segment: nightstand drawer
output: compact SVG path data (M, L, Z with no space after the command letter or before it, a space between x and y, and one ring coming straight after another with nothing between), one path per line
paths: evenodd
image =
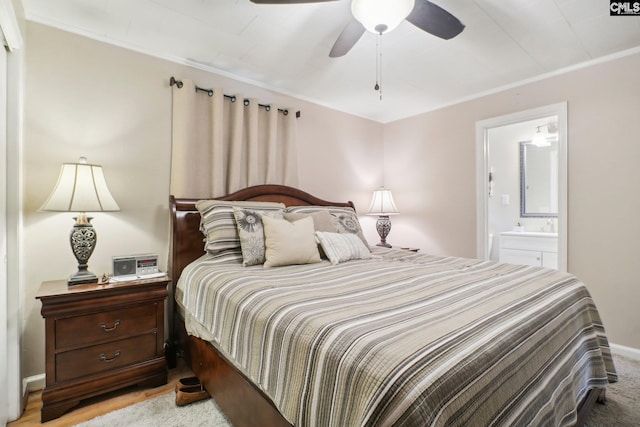
M56 323L56 348L64 348L80 346L114 340L129 336L136 335L157 328L156 317L157 304L153 303L130 308L103 312L87 315L58 319Z
M156 332L140 336L67 352L56 354L56 381L66 381L106 371L152 359L156 357Z

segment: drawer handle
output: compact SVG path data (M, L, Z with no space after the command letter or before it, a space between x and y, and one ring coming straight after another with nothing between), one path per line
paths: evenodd
M116 320L113 327L109 328L106 327L105 323L102 323L98 326L106 332L110 332L115 330L120 324L120 320Z
M116 351L113 356L114 357L108 358L104 355L106 354L100 354L99 357L100 361L108 363L113 361L120 356L120 351Z

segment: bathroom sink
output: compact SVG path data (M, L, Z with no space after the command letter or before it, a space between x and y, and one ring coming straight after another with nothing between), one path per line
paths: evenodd
M509 236L536 237L543 237L556 238L558 237L558 233L554 232L546 232L524 231L520 232L516 231L509 231L507 232L503 232L499 234Z

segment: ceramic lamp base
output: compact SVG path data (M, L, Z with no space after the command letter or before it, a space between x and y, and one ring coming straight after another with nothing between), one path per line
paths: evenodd
M383 247L391 248L392 246L386 242L386 238L389 233L391 229L391 222L388 215L380 215L376 223L376 229L380 237L381 241L376 245Z
M97 283L98 279L96 275L88 270L88 261L95 248L97 237L95 230L89 221L92 219L84 214L80 214L77 218L70 235L70 241L72 250L78 262L78 271L68 279L68 286L92 283Z

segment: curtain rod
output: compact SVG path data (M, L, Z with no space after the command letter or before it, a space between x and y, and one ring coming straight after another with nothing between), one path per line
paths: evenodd
M179 88L183 88L183 81L177 80L172 76L170 79L170 87L175 85ZM195 88L196 92L201 91L206 92L211 98L213 95L213 89L207 89L196 86ZM236 96L224 94L223 96L229 99L233 102L237 101L236 100ZM258 103L259 107L263 107L268 111L270 111L271 107L270 105L262 104ZM286 109L282 109L278 108L278 111L283 113L284 116L288 115L289 111ZM251 101L248 99L244 99L243 104L247 107ZM300 118L301 114L301 111L296 111L296 118Z

